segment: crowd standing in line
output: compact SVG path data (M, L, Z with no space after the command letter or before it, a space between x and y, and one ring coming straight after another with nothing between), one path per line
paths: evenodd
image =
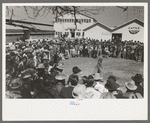
M6 93L7 98L73 98L80 99L78 98L89 99L96 99L131 98L144 98L143 89L143 78L141 74L136 74L135 76L131 77L131 81L125 83L126 91L124 92L120 89L115 77L110 75L105 83L103 80L103 71L102 64L103 58L108 58L108 57L128 59L133 60L137 62L144 62L144 44L138 41L124 41L118 42L114 41L83 39L75 39L74 41L61 39L61 41L54 41L46 39L41 40L25 41L14 42L11 44L6 44L6 90L11 90L16 92L20 96L13 97ZM72 69L72 73L66 82L66 75L63 74L64 64L59 61L66 60L72 57L85 57L98 58L98 60L95 73L93 75L85 76L82 75L82 70L75 65Z

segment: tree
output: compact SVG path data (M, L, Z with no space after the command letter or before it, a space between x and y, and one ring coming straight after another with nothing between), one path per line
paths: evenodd
M93 15L98 15L99 13L99 11L104 11L105 7L91 7L89 10L89 7L85 8L87 7L75 6L21 6L23 7L16 6L17 8L24 9L24 12L25 10L27 16L29 17L27 18L35 19L40 16L40 17L45 16L46 16L50 13L54 14L55 16L55 21L61 16L65 15L66 14L71 14L73 15L75 20L74 22L76 29L77 27L77 23L80 23L77 20L76 15L79 14L90 16ZM25 26L23 24L23 21L17 21L21 23L22 23L22 25L15 24L17 23L13 21L12 20L14 16L15 16L14 11L12 8L11 10L9 6L6 7L6 12L7 14L11 13L10 16L9 22L7 19L7 24L15 26L17 26L30 29L35 30L35 27L31 27Z

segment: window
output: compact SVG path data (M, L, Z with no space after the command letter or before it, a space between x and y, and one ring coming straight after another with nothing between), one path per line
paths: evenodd
M65 22L68 22L66 20L65 18Z
M84 32L83 31L82 36L84 36Z
M91 19L89 19L89 23L91 23Z
M70 21L71 23L71 18Z
M78 22L81 23L81 19L78 19Z
M54 33L57 35L57 32Z
M81 33L80 32L76 32L76 35L79 37Z
M72 18L72 22L75 22L73 20Z

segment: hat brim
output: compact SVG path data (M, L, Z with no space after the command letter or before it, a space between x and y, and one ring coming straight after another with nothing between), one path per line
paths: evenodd
M103 78L94 78L95 81L104 82L102 79Z
M28 78L32 76L30 75L25 75L25 76L21 78Z
M135 85L132 87L131 88L128 84L128 82L126 82L125 85L129 90L136 90L137 88L137 86Z
M116 85L112 88L109 87L108 84L105 84L105 88L109 90L115 90L121 86L117 83L114 84Z

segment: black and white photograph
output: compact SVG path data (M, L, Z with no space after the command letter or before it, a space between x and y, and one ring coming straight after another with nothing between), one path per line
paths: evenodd
M123 4L115 3L104 4L100 3L91 5L90 3L84 4L77 3L73 4L45 4L23 4L5 3L3 6L3 70L3 99L8 102L11 101L30 101L43 101L54 102L68 101L67 106L82 106L84 101L88 102L115 101L116 102L129 100L134 102L139 100L144 102L147 98L147 58L148 51L147 50L148 45L147 34L147 8L146 3L127 3ZM133 119L140 118L137 114ZM109 107L107 103L103 108ZM141 118L145 119L144 114ZM88 116L83 116L83 120L85 118ZM144 107L143 110L147 110ZM120 117L119 119L125 119Z

